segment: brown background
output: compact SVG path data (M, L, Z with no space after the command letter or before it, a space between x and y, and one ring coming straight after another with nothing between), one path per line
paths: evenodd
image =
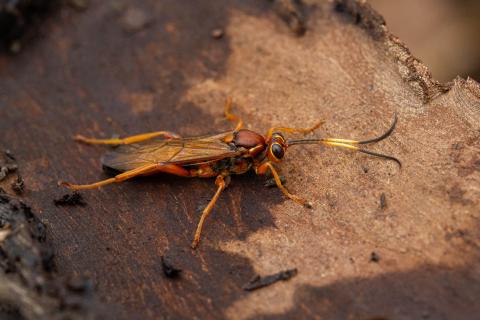
M470 76L478 81L480 77L480 43L478 39L478 31L480 27L480 21L478 17L480 13L480 2L475 0L426 0L422 1L410 0L399 1L383 0L370 0L369 2L388 22L389 29L396 35L401 38L412 51L415 56L425 62L436 79L445 82L450 81L458 75L465 77Z
M296 36L278 14L282 2L258 1L91 1L83 13L64 7L41 26L40 36L15 57L0 57L1 145L15 154L27 189L22 197L47 225L61 275L89 275L98 286L98 295L130 319L183 318L369 318L378 316L396 319L472 319L480 311L476 299L480 296L479 243L480 147L480 87L475 81L459 79L445 85L439 84L394 36L390 35L375 12L353 1L345 1L347 13L335 11L332 2L303 1L307 30L304 36ZM373 136L386 129L395 111L400 119L394 135L375 149L399 156L405 166L401 170L393 163L351 153L314 146L291 148L281 167L291 191L309 199L315 206L310 211L284 199L279 190L264 188L262 179L251 174L234 178L209 219L198 251L189 247L200 212L214 192L214 181L181 179L162 175L82 193L89 204L85 207L54 207L52 200L65 192L56 186L57 181L89 182L104 178L98 161L103 149L74 143L71 138L75 133L103 137L132 134L157 130L171 130L185 136L219 131L231 127L222 117L222 105L227 95L235 99L235 109L252 129L264 132L272 125L304 126L325 119L320 135L360 138ZM297 266L299 275L289 281L248 294L241 288L255 274L267 274ZM181 279L173 281L162 276L160 256L166 255L183 270ZM225 36L218 40L209 35L214 28L223 28ZM386 194L387 208L379 209L380 194ZM381 257L377 264L369 260L373 250Z

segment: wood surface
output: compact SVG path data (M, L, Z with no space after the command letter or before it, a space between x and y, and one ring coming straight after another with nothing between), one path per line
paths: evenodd
M47 226L47 237L53 248L59 275L88 277L96 284L98 297L125 319L304 319L474 319L479 312L480 280L480 86L473 79L456 79L440 85L398 39L389 33L382 17L362 1L258 1L91 0L83 11L63 6L38 26L40 35L22 46L20 54L0 57L0 146L13 152L26 188L20 197ZM308 126L322 119L326 123L315 135L365 139L385 131L395 112L400 120L392 137L371 148L397 156L404 163L401 171L396 164L359 154L317 146L293 146L280 166L289 190L313 202L313 209L307 209L285 199L277 188L264 188L264 179L251 174L234 177L206 223L199 249L189 248L201 211L215 191L213 179L188 179L159 175L81 193L87 206L55 206L53 201L67 192L56 185L58 180L85 183L105 178L99 160L106 148L77 144L71 138L76 134L100 137L122 136L165 129L185 136L219 132L232 127L222 116L223 103L228 95L234 98L234 111L244 119L250 129L266 132L272 125ZM267 275L296 267L299 273L293 278L249 293L241 288L256 275ZM165 277L162 270L162 256L183 271L176 280ZM0 183L13 196L9 178ZM211 36L214 29L223 29L223 37Z

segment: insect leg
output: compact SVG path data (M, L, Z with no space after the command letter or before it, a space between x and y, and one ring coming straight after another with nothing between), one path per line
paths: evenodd
M149 164L129 171L124 172L115 176L115 177L100 181L95 183L82 185L77 185L66 182L60 181L58 184L69 188L75 190L94 189L98 188L108 184L121 182L126 180L137 176L142 175L150 174L156 172L164 172L173 174L181 176L188 176L189 172L183 168L179 166L170 164L170 165Z
M314 126L307 128L299 128L279 127L274 127L269 129L266 140L269 141L272 136L273 132L277 132L298 133L308 133L312 132L318 128L323 124L323 121L318 121Z
M194 250L198 246L204 222L212 210L222 191L226 188L230 181L230 177L228 176L218 175L215 182L218 188L215 194L207 206L203 211L194 236L194 239L191 246Z
M243 126L243 120L239 117L231 113L232 104L233 102L231 97L228 97L225 103L224 112L224 114L227 120L232 121L237 121L237 124L234 130L235 131L236 131L240 130Z
M274 179L277 186L283 193L286 196L299 204L308 208L311 208L312 206L308 201L290 193L283 185L280 177L278 173L272 164L272 163L267 161L255 168L256 173L260 175L262 175L266 174L269 169L272 174Z
M110 139L103 139L87 138L81 135L77 135L73 138L77 141L89 144L96 144L115 145L130 144L139 142L143 141L157 137L161 137L169 139L180 138L180 136L174 133L166 131L157 131L159 132L154 132L136 135L124 138Z

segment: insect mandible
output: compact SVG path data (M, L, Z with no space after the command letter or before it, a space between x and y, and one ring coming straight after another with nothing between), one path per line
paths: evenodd
M310 207L309 202L289 192L282 183L274 163L280 163L289 147L302 144L322 144L328 146L344 148L395 161L401 166L401 162L397 158L367 150L359 146L378 142L388 137L394 130L397 120L396 114L390 128L383 134L375 138L361 141L348 139L330 138L318 138L294 140L285 138L284 133L309 133L318 128L322 121L309 128L274 127L269 129L265 136L247 129L242 129L244 121L231 113L232 99L228 98L226 102L224 112L227 119L237 123L234 130L217 134L188 138L183 138L173 132L161 131L141 134L120 139L102 139L86 138L80 135L75 136L75 140L89 144L118 145L116 149L106 154L102 159L103 168L111 169L121 172L114 177L91 184L79 185L63 182L58 184L74 190L93 189L112 183L121 182L134 177L148 175L162 172L184 177L194 177L207 178L216 177L215 182L217 189L215 194L203 211L195 232L192 247L197 248L205 220L211 212L222 191L229 185L231 174L242 174L252 169L259 175L264 175L270 172L277 186L285 196L303 206Z

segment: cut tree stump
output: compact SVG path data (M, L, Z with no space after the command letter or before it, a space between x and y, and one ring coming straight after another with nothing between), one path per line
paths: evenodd
M40 37L23 44L20 54L0 57L0 147L12 151L24 182L24 192L18 195L11 189L13 174L0 182L2 189L25 202L47 227L47 238L53 247L59 277L89 277L97 287L97 297L126 319L192 318L207 319L373 319L473 319L480 313L480 274L480 85L471 79L458 78L447 84L439 84L399 40L389 33L382 17L363 1L239 1L110 1L91 0L83 11L62 7L40 25ZM71 140L75 134L100 137L122 136L165 129L187 136L218 132L232 127L222 116L223 103L228 95L234 98L234 111L245 119L248 128L264 132L273 125L308 126L321 119L326 122L316 135L366 139L386 130L395 112L399 120L394 135L372 148L399 157L404 166L364 155L316 146L291 147L280 167L290 190L314 203L310 211L284 198L278 189L264 187L264 180L252 174L235 177L206 222L203 238L197 250L189 248L200 213L216 189L211 179L184 179L161 174L81 193L85 206L55 206L54 201L68 192L56 185L58 180L86 183L105 178L99 160L105 148L82 145ZM294 278L251 292L242 289L256 275L264 276L295 268L299 271ZM174 279L164 276L165 260L171 267L182 270Z

